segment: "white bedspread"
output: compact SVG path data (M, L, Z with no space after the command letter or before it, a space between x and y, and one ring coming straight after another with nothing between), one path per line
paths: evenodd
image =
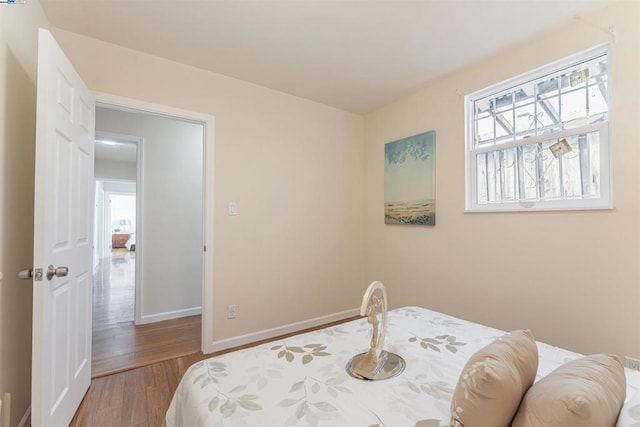
M461 370L470 356L505 332L421 308L407 307L390 311L385 348L402 356L407 362L406 370L398 377L380 381L364 381L351 378L345 371L345 365L352 356L368 349L371 328L364 319L231 353L196 363L186 372L177 389L166 416L167 427L226 426L252 427L307 426L369 427L374 426L399 427L437 427L449 425L451 396ZM540 358L538 379L565 362L581 356L577 353L538 343ZM640 373L627 371L628 384L627 400L636 394L640 385ZM630 422L623 427L637 425Z

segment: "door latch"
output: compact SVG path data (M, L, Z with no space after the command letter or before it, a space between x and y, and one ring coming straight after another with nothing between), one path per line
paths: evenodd
M42 281L43 277L43 269L41 268L37 268L35 269L26 269L19 271L18 275L19 279L24 280L29 280L33 279L35 281Z

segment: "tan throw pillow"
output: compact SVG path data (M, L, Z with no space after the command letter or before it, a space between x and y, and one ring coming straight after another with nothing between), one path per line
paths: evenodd
M622 363L617 356L598 354L574 360L559 367L531 387L524 398L512 425L514 427L613 427L626 397L626 379Z
M451 427L509 427L524 394L534 381L538 366L538 350L532 333L528 330L518 330L504 335L474 354L463 368L454 392L451 409L452 414Z

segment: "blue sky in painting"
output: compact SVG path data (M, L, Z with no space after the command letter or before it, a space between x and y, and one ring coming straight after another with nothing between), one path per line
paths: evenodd
M405 202L429 199L435 199L435 177L433 173L435 166L435 130L424 133L389 143L385 145L385 202Z

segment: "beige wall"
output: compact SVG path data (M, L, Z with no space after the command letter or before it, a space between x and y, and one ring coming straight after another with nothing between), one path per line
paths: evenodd
M11 426L18 424L30 405L32 289L29 282L18 281L17 271L32 265L34 158L35 139L37 30L38 26L47 27L48 23L37 0L26 4L11 6L4 5L0 6L0 271L5 277L0 283L0 393L8 392L12 394L12 409Z
M214 337L218 340L358 307L364 286L363 232L364 170L363 117L258 86L56 29L54 35L90 89L209 114L215 116ZM232 303L238 305L238 318L226 320L226 305ZM234 217L226 214L228 201L237 202L238 215Z
M388 286L392 306L419 305L503 329L531 328L538 339L584 353L605 351L640 357L639 196L640 192L638 120L640 116L640 31L640 2L623 2L572 21L508 50L439 80L417 92L366 116L366 276L368 280L380 279ZM547 63L612 39L611 52L612 94L612 130L615 210L606 211L499 213L464 213L464 97L456 94L456 90L466 94ZM384 143L432 129L437 133L436 151L437 223L436 227L387 226L383 224ZM616 36L611 38L607 30L613 24Z

